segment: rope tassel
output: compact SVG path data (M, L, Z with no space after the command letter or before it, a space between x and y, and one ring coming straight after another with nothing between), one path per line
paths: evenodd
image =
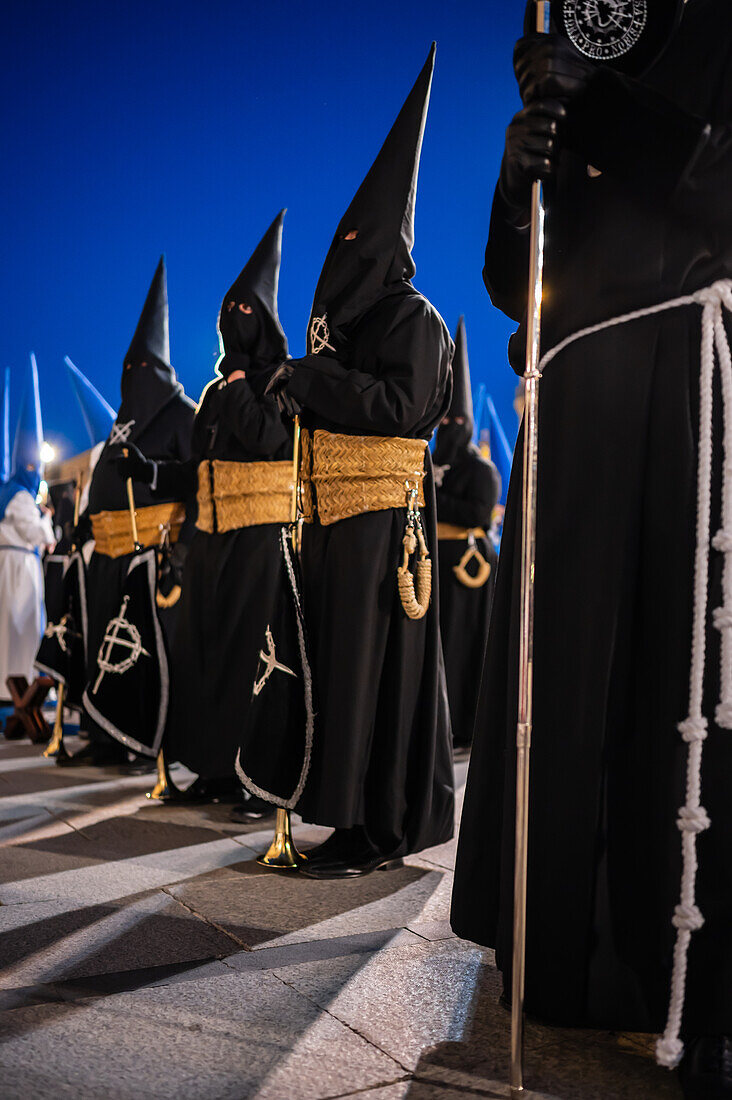
M405 533L403 539L404 554L402 563L397 572L398 590L404 611L410 619L417 620L423 618L427 612L431 598L432 582L432 564L423 531L417 500L417 487L411 488L407 482L407 513ZM420 557L416 565L416 589L415 578L410 570L410 559L419 546Z

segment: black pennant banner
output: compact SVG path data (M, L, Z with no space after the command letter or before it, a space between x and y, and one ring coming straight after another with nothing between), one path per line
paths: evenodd
M296 563L290 548L288 529L283 527L280 534L281 576L271 616L262 641L257 671L246 713L236 768L240 780L250 793L283 808L294 808L302 793L309 770L312 750L313 722L312 677L306 649L306 639Z
M169 694L169 675L167 655L156 606L156 550L151 548L132 558L126 578L120 610L108 623L97 657L96 667L84 693L84 704L92 718L108 733L133 751L155 757L159 751L167 717Z
M67 556L51 555L45 561L45 598L47 623L35 661L36 667L66 686L65 705L81 709L83 693L86 684L87 636L86 572L83 557L78 550Z

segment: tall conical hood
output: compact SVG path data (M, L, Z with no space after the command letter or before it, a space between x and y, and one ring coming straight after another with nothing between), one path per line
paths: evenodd
M460 316L455 337L455 350L452 364L453 380L453 387L451 404L447 415L438 428L434 453L435 462L439 465L450 465L460 453L470 446L474 433L473 406L464 316Z
M166 365L170 365L169 320L167 285L167 276L164 256L161 256L154 275L131 343L125 357L125 365L130 364L134 367L156 361Z
M279 319L277 301L284 214L284 208L272 222L243 269L224 297L218 323L223 356L217 365L219 371L225 376L235 369L243 369L249 372L268 368L281 362L287 357L287 340Z
M10 368L5 368L3 374L2 389L0 393L0 485L8 481L10 474L10 428L9 424L10 406Z
M89 438L92 447L101 442L105 441L108 436L116 416L115 412L89 380L75 365L68 356L64 360L67 370L68 378L79 404L82 416Z
M15 436L12 460L12 480L19 482L36 495L41 477L41 451L43 435L36 356L31 352L23 385L20 409Z
M121 383L122 401L117 418L119 424L132 424L133 440L173 397L183 392L170 363L169 321L166 268L164 258L161 256L146 298L132 341L125 357Z
M318 320L325 317L329 332L336 337L338 329L361 316L381 298L403 288L415 273L411 252L414 241L414 214L419 164L435 59L435 47L433 43L426 61L382 147L340 223L327 255L315 293L310 328L310 349L316 332L322 337L325 330Z

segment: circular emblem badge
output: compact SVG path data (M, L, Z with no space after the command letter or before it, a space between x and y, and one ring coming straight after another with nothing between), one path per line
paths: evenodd
M586 57L599 61L610 61L623 56L637 44L644 31L648 17L647 0L565 0L563 8L564 21L567 35L577 50Z

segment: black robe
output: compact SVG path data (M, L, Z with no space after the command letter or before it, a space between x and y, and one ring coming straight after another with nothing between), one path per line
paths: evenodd
M440 622L453 737L455 745L467 745L471 743L486 648L498 557L489 535L492 513L498 498L499 486L496 468L471 445L446 469L436 493L437 521L465 528L483 527L487 536L475 538L476 547L491 567L491 574L481 588L466 587L454 573L467 548L467 540L441 539L439 543ZM475 573L474 559L467 567L469 573Z
M127 554L114 558L95 552L91 556L87 572L89 682L94 683L97 675L97 659L109 620L119 611L125 579L133 554ZM186 461L190 457L191 437L195 406L181 391L166 402L159 412L130 437L145 455L153 459ZM111 447L108 440L94 469L89 491L88 516L107 510L128 511L128 500L125 481L118 472L114 457L120 448L118 443ZM134 495L136 507L140 508L185 498L175 494L155 495L148 485L135 484ZM172 639L181 601L169 608L158 611L168 648ZM105 740L109 736L86 714L85 726L94 740ZM193 526L188 522L181 531L180 544L182 549L190 535ZM175 693L171 678L171 694Z
M168 752L204 778L233 777L244 712L255 680L258 658L281 573L278 524L264 524L222 533L196 530L186 557L172 665L174 682ZM232 383L214 382L207 387L194 423L191 461L177 472L181 491L196 486L198 463L206 458L242 462L292 459L291 430L285 426L273 398L262 396L266 378L262 372ZM160 471L163 480L175 473Z
M527 1010L557 1023L659 1031L665 1024L674 931L671 920L680 889L680 840L675 817L684 800L686 750L676 724L687 716L695 533L700 309L692 306L603 332L575 343L550 363L541 382L534 661L534 727L531 756L526 993ZM588 113L593 149L587 159L604 173L592 179L580 157L563 153L556 187L548 190L547 283L543 351L585 325L696 290L732 274L732 30L726 0L690 0L674 42L643 82L666 98L659 103L630 83L604 75L594 89L602 93ZM522 441L520 437L510 485L485 673L459 842L452 919L457 934L495 948L505 981L510 978L511 946ZM698 838L697 903L707 920L691 941L684 1026L690 1034L732 1034L732 737L712 722L718 689L719 636L709 628L705 711L711 723L704 751L702 797L713 826ZM486 256L485 278L495 304L518 320L526 304L527 236L508 226L496 201ZM721 555L712 550L709 610L720 605ZM513 358L520 370L521 329ZM717 478L721 432L715 427ZM710 529L718 528L718 491Z
M306 820L337 827L365 826L371 839L384 851L417 851L447 840L453 833L453 788L449 718L439 633L439 602L435 569L432 602L424 619L409 621L401 606L397 588L397 568L401 561L406 509L396 508L351 517L324 527L317 522L304 525L302 555L305 612L314 678L316 721L311 772L298 809ZM303 426L343 434L428 438L449 403L451 342L441 319L420 293L407 286L374 305L348 332L349 358L340 361L323 353L297 361L287 390L303 405ZM434 491L429 455L426 462L424 526L432 558L437 556Z

